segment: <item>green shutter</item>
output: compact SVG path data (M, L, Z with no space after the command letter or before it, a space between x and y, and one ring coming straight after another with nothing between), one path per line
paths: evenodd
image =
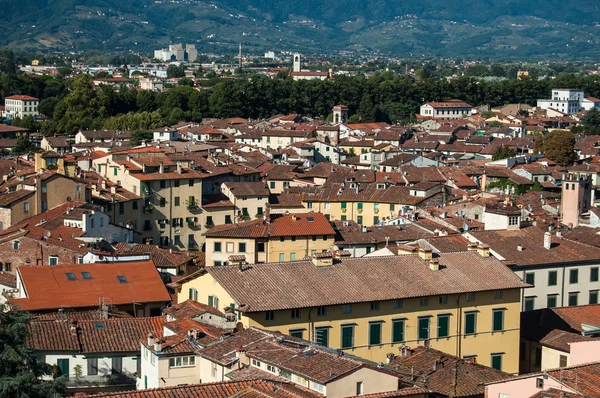
M329 329L327 328L317 328L316 331L316 343L323 346L328 346L328 337Z
M353 347L353 326L346 326L342 327L342 348L349 348Z
M214 296L210 295L208 297L208 305L212 307L213 305L213 297Z
M476 330L476 313L467 313L465 316L465 334L474 334Z
M292 330L294 331L290 331L290 336L293 337L302 339L303 337L303 330Z
M404 321L402 320L395 320L397 321L393 321L392 328L392 342L394 343L403 342L404 340Z
M557 272L555 271L549 271L549 280L548 284L549 286L553 286L557 285Z
M449 335L449 316L447 315L440 315L442 316L438 316L438 338L442 338L450 336Z
M377 322L375 323L370 323L369 326L369 345L377 345L381 344L381 323Z
M493 331L500 331L504 329L503 321L503 317L504 313L503 310L495 310L493 313Z
M429 339L429 322L430 322L429 318L419 318L418 323L418 339L422 340L427 339Z
M501 370L502 366L502 356L498 354L494 355L492 355L491 360L491 367L498 370Z

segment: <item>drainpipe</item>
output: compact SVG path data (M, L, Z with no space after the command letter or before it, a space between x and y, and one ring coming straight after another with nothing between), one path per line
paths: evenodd
M457 334L456 356L460 358L461 358L461 341L462 333L461 335L462 323L462 308L460 304L460 299L462 295L463 294L459 294L457 298L457 308L458 312L457 327L457 331L456 336Z

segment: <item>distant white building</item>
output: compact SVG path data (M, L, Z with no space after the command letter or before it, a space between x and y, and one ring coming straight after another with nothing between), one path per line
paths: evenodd
M582 108L582 103L584 99L584 91L580 89L553 89L551 99L537 99L537 107L545 110L550 108L569 115L578 113Z
M177 141L179 138L179 131L177 130L166 127L162 129L153 130L153 140L156 141Z
M149 78L143 78L139 80L140 84L140 89L143 90L151 91L156 92L162 92L163 90L163 82L160 80L156 80Z
M600 111L600 99L599 99L592 97L586 97L582 100L581 105L585 110L590 110L593 108L599 109Z
M39 107L39 99L37 98L24 95L14 95L5 98L5 110L6 118L11 119L20 118L21 120L24 116L39 117L38 105Z
M444 119L461 119L466 115L471 116L473 108L470 104L460 100L451 100L444 102L428 102L420 107L420 116L427 118Z

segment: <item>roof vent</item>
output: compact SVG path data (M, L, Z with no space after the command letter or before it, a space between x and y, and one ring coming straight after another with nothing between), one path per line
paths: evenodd
M325 267L333 265L333 253L329 252L324 252L320 253L317 253L311 256L311 259L314 265L318 267Z
M544 242L543 242L545 250L550 250L552 245L552 240L551 233L549 232L545 232L544 237Z
M428 261L432 260L432 250L427 248L421 248L418 250L418 254L420 258L426 261Z
M479 245L477 248L478 253L483 257L486 258L490 256L490 251L489 246L485 245Z
M439 271L440 267L439 261L438 259L434 259L432 258L429 262L429 268L433 271Z

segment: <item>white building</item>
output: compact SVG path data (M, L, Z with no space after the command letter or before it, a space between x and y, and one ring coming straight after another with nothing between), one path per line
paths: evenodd
M552 97L549 99L538 99L537 103L537 107L545 110L550 108L569 115L576 114L581 110L584 97L584 91L580 89L552 89Z
M149 78L143 78L139 80L140 84L140 89L143 90L151 91L156 92L162 92L163 90L163 82L160 80L156 80Z
M460 100L452 100L444 102L428 102L420 107L420 116L441 119L459 119L472 114L473 107L469 104Z
M5 108L6 118L11 119L20 118L21 120L25 116L30 116L35 118L39 116L38 105L39 107L39 99L37 98L24 95L14 95L5 98Z
M153 140L156 141L177 141L179 138L179 131L175 129L171 129L167 127L163 128L165 129L158 129L153 131Z
M599 99L592 97L586 97L582 100L581 105L585 110L590 110L593 108L599 109L600 111L600 99Z

